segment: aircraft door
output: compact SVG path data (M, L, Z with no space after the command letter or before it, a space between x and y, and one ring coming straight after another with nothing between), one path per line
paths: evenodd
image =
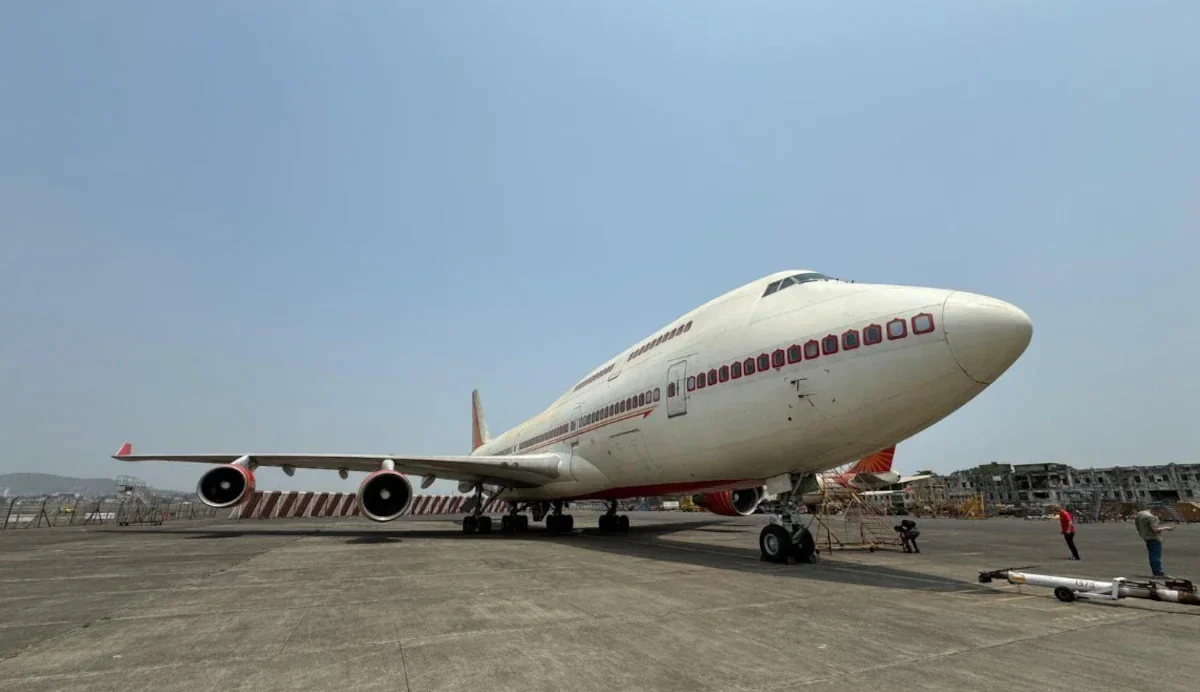
M668 419L686 414L687 410L686 374L687 360L682 360L672 364L668 367L666 390L667 411Z

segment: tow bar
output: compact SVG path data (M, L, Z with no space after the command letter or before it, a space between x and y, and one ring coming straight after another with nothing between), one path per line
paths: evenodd
M1077 599L1114 600L1125 598L1138 598L1200 606L1200 595L1191 580L1164 578L1160 581L1152 579L1144 581L1119 577L1106 581L1035 574L1009 569L979 572L979 583L990 583L994 579L1004 579L1009 583L1053 588L1055 597L1064 602L1071 602Z

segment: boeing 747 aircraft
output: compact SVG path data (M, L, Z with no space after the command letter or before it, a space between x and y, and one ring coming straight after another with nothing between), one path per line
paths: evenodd
M814 271L788 270L753 281L689 311L591 371L537 415L496 437L489 436L478 392L473 393L473 450L467 455L229 453L135 455L127 442L113 458L125 461L162 460L221 464L203 474L196 489L202 501L215 508L233 507L253 494L257 466L281 467L290 475L298 468L369 472L356 494L361 513L383 523L401 516L415 496L408 475L421 477L423 489L439 478L459 481L460 491L475 493L461 526L466 533L490 533L493 521L482 513L484 494L511 503L500 529L519 532L528 529L529 513L554 533L573 531L573 516L562 513L572 500L604 499L611 509L598 520L601 531L627 531L629 517L617 515L617 499L683 493L705 494L710 512L745 515L753 512L766 490L801 497L803 484L822 472L891 447L939 421L978 395L1017 360L1031 342L1032 324L1025 312L1003 301L962 291L841 281ZM765 559L784 561L812 540L785 515L765 528L759 542Z

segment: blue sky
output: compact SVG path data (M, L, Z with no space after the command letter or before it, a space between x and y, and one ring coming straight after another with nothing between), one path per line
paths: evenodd
M790 2L764 3L40 2L0 3L0 470L96 476L133 472L158 486L192 488L201 466L156 464L129 466L107 458L127 438L141 451L465 452L469 446L469 392L480 387L493 431L529 417L605 359L703 301L773 270L802 267L856 280L951 287L994 295L1023 307L1036 323L1031 349L997 384L951 417L899 447L901 467L948 470L988 461L1063 461L1079 465L1196 461L1200 202L1200 4L1184 2ZM333 473L261 474L265 488L352 489Z

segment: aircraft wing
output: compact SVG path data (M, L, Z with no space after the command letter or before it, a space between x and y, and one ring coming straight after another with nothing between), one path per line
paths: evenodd
M192 454L132 454L132 444L126 442L112 458L127 462L158 461L227 464L245 457L251 463L263 466L372 472L380 469L383 461L392 460L395 470L411 475L432 475L442 479L491 483L522 487L534 487L547 484L560 476L560 464L567 463L554 453L527 455L486 456L481 455L459 456L417 456L393 454L292 454L270 453Z

